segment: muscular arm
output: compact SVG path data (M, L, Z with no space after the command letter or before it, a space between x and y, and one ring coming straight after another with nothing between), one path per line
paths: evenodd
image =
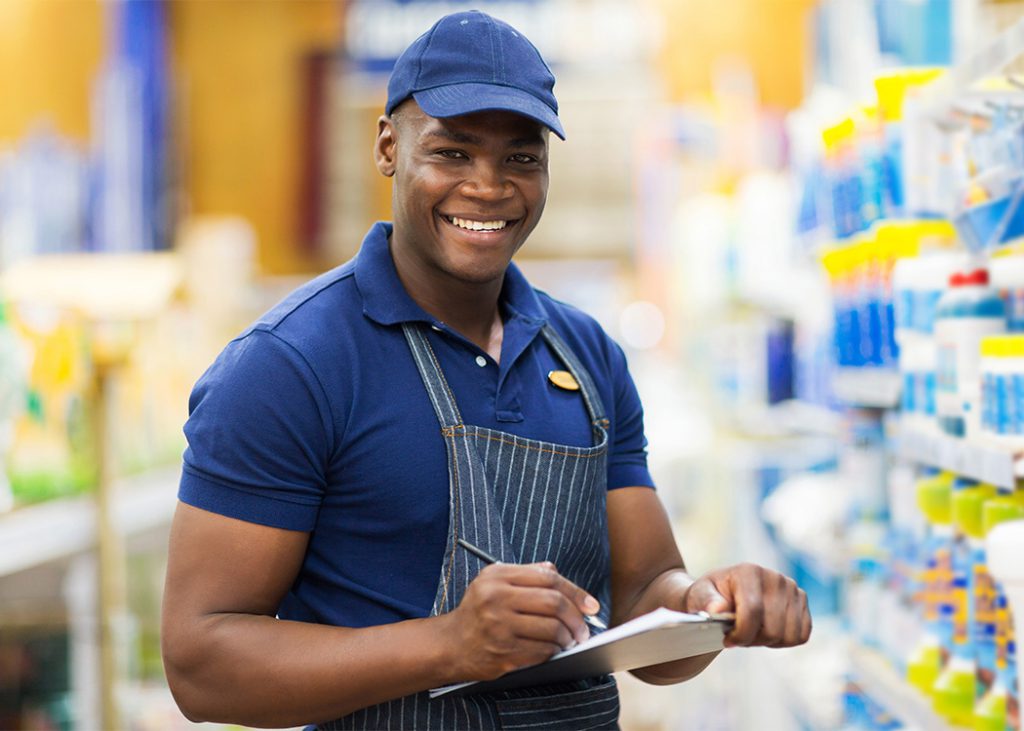
M162 620L162 647L168 682L178 705L190 720L221 721L253 726L288 727L338 718L360 708L455 681L491 679L519 666L540 662L575 639L588 636L580 611L591 611L586 594L545 565L487 567L470 586L458 608L445 615L358 629L279 620L273 614L299 571L309 538L306 533L266 527L210 513L181 503L172 524Z
M450 667L444 645L436 640L438 620L415 620L384 627L353 629L278 620L274 617L278 604L299 570L308 539L307 533L277 529L239 521L180 504L172 527L163 611L162 641L167 678L178 704L190 719L282 727L336 718L367 705L446 682L445 669Z
M654 490L644 487L614 489L608 493L608 518L612 565L612 624L619 624L663 606L681 610L680 600L694 580L686 571L666 514ZM646 682L664 684L686 680L701 672L718 654L712 653L661 665L638 669L632 673Z
M662 606L682 611L736 612L735 626L725 638L726 647L758 645L784 647L806 642L812 628L804 592L789 578L756 565L746 564L716 570L695 579L688 574L673 536L668 518L655 492L642 486L611 490L608 495L608 517L612 564L612 620L618 624ZM633 674L649 683L667 684L689 679L704 669L718 653L712 653L636 670Z

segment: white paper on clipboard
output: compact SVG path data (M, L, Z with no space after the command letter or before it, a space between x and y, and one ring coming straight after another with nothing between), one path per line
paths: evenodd
M612 628L572 648L556 654L544 663L516 670L494 680L453 684L430 690L430 697L434 698L449 694L479 693L586 678L617 671L624 671L722 650L724 634L731 628L732 620L699 614L682 613L665 608L659 609Z

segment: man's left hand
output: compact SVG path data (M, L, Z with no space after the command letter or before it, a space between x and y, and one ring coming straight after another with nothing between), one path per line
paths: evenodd
M805 643L809 638L812 624L805 592L799 588L793 580L781 574L756 565L747 563L712 571L697 579L685 592L682 599L683 611L716 613L733 612L736 616L734 628L725 636L725 647L746 646L788 647Z

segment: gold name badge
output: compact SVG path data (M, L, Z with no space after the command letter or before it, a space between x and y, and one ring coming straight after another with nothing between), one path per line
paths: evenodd
M581 388L574 377L570 372L562 370L554 370L549 372L548 377L549 381L554 385L564 390L573 391L577 391Z

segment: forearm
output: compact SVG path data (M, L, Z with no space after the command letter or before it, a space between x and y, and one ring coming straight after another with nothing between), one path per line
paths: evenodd
M443 639L447 616L409 621L383 626L355 629L279 620L264 615L214 614L199 621L187 631L173 632L165 640L165 663L169 684L182 711L192 720L228 722L260 727L289 727L335 719L366 706L452 682L450 649Z
M629 606L624 608L624 616L616 619L617 624L663 607L682 611L682 598L694 579L682 568L673 568L659 575L634 597ZM663 685L676 683L690 679L705 669L719 653L715 652L667 663L636 669L631 673L642 680L652 684Z

